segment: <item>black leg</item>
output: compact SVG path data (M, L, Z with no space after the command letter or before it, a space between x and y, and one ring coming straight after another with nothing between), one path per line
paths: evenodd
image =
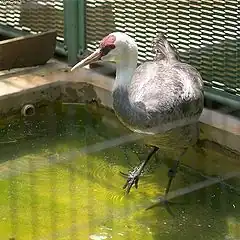
M168 183L166 188L164 197L160 199L160 202L163 204L170 215L174 216L173 211L172 213L170 206L168 205L173 204L172 202L168 201L167 196L171 186L173 180L176 175L178 167L179 167L180 161L181 160L177 160L172 168L169 169L168 174L168 179L169 177ZM152 207L147 208L149 209Z
M173 212L171 210L169 205L175 203L168 201L168 194L173 180L176 175L178 168L180 164L180 159L176 160L174 165L173 167L169 169L168 173L168 177L169 177L168 183L166 188L164 197L160 197L158 202L154 204L147 208L145 209L147 210L151 209L159 205L163 204L170 215L174 216ZM185 153L186 149L185 149L181 155L180 156L180 157ZM178 204L177 202L176 204Z
M145 167L148 162L151 158L159 149L158 147L154 147L152 151L149 154L146 160L142 162L139 166L135 167L129 174L127 174L120 172L122 176L126 177L127 179L127 181L123 187L123 189L127 189L126 190L127 195L130 191L132 186L135 185L136 190L138 187L138 183L140 175L142 174Z
M165 199L169 191L173 180L176 175L180 162L180 160L177 160L172 168L170 168L168 172L168 176L169 180L165 191Z

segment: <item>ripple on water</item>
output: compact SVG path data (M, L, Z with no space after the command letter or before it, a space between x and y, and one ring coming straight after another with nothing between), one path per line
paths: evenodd
M104 187L108 187L113 188L115 185L115 181L118 176L116 174L116 170L113 165L102 160L98 158L99 159L94 159L94 161L92 165L88 165L87 174L95 180L97 181L95 182L101 182L101 185Z
M110 190L107 194L107 198L109 199L114 203L121 203L124 199L124 195L122 192L121 194L111 191Z
M95 179L99 180L104 181L108 179L109 172L109 168L105 162L101 161L99 161L98 164L93 164L95 165L87 169L89 175L93 177Z
M98 159L98 163L93 165L87 169L87 174L90 179L94 180L94 184L98 185L94 190L96 194L104 194L104 197L106 197L106 200L110 200L115 203L119 203L123 200L124 196L121 186L118 186L118 183L121 178L119 174L116 173L116 168L110 164L108 164L105 162Z

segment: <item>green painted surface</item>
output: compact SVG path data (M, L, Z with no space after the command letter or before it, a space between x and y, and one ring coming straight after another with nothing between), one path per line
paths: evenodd
M170 240L175 239L191 239L221 240L228 239L235 240L240 239L240 210L239 197L235 193L220 185L215 185L189 194L173 200L178 203L182 202L186 204L176 204L172 206L172 211L176 214L175 218L171 217L163 207L155 208L149 211L144 211L164 190L167 183L167 167L163 164L154 162L151 166L154 171L149 170L148 174L139 180L139 190L133 189L129 196L125 196L122 187L124 179L119 175L119 171L127 172L130 164L138 164L138 153L143 149L134 144L106 149L102 151L84 155L78 151L82 148L127 133L124 129L114 123L114 117L110 114L98 115L96 110L93 114L85 107L57 105L43 109L33 118L27 121L18 117L9 119L10 123L5 120L0 120L0 190L0 239L8 239L14 236L16 240L27 239L122 239L150 239ZM175 180L172 189L177 189L204 180L199 176L193 173L180 171ZM54 159L59 159L60 163L50 163Z
M79 41L78 30L78 0L74 0L68 1L70 0L64 0L64 42L66 45L68 56L68 62L71 66L77 63L78 58L77 58Z

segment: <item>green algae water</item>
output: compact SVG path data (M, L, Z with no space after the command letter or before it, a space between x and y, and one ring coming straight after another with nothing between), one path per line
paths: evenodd
M119 171L128 172L130 164L135 165L139 163L138 156L146 157L145 149L133 143L97 150L87 153L80 152L83 148L115 138L127 133L125 129L116 125L110 113L99 114L86 106L57 104L40 109L36 116L26 119L15 117L9 120L0 122L0 219L0 240L56 239L67 240L77 239L82 240L87 239L100 240L104 239L145 240L199 239L214 240L240 240L240 198L237 193L224 185L216 184L191 193L175 199L171 207L175 217L171 216L164 207L157 207L147 211L145 209L152 204L157 197L163 194L167 183L167 167L156 159L151 164L145 176L140 179L138 189L132 189L129 196L125 196L122 187L126 181L120 176ZM189 172L180 171L174 180L173 189L178 189L203 180L199 175Z

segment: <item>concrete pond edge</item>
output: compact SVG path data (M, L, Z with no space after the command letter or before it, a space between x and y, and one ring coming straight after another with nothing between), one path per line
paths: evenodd
M93 101L93 100L104 106L105 108L112 109L112 101L111 90L114 79L93 70L86 68L78 69L74 72L70 72L70 68L66 63L51 59L47 64L38 67L19 69L14 69L10 71L4 71L0 72L0 114L2 117L11 114L21 112L23 107L30 104L36 107L56 101L61 101L67 103L84 103ZM213 141L234 151L240 152L240 119L234 117L228 114L221 113L210 109L205 108L200 118L201 125L202 130L206 132L206 136L209 140Z

